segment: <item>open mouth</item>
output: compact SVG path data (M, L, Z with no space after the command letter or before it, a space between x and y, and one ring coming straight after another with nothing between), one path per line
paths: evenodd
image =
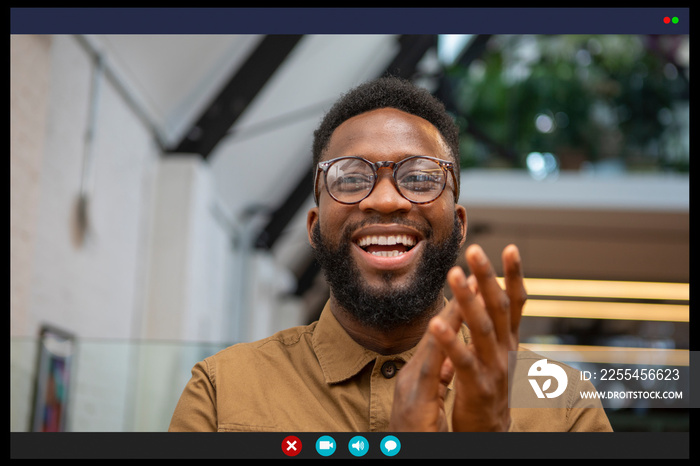
M380 257L396 257L404 254L412 249L416 245L417 241L413 235L401 234L399 235L368 235L359 237L355 242L362 249L369 254Z

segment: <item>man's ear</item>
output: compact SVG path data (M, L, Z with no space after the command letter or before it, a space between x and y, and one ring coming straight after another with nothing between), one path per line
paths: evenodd
M313 207L308 211L307 216L307 232L309 243L313 249L315 246L313 239L313 231L318 221L319 215L318 211L318 207Z
M457 204L455 207L455 214L461 226L461 237L462 235L461 244L465 243L467 232L467 216L466 209L461 205Z

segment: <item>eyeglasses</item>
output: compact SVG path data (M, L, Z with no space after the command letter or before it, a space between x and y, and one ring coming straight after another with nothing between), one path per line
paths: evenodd
M415 204L424 204L432 202L440 196L444 190L447 182L447 173L451 173L454 183L455 200L458 200L457 181L453 170L454 163L431 157L423 156L412 156L398 162L390 161L381 161L374 163L360 157L349 156L334 159L318 163L314 179L314 199L318 205L318 183L319 173L323 172L326 190L333 199L342 204L356 204L368 197L376 185L378 177L378 170L385 168L393 170L392 175L394 184L401 196Z

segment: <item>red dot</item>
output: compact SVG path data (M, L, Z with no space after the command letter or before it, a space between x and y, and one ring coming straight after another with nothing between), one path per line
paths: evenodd
M668 24L669 22L670 24L670 18L668 17L664 17L664 23Z

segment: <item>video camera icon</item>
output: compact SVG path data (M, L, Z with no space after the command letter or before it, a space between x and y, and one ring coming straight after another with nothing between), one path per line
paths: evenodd
M319 454L323 456L330 456L335 452L336 448L336 442L332 437L328 436L322 436L317 440L316 445L316 449Z
M360 436L355 436L349 441L348 448L351 454L357 457L364 456L367 452L369 447L368 442L364 437Z

